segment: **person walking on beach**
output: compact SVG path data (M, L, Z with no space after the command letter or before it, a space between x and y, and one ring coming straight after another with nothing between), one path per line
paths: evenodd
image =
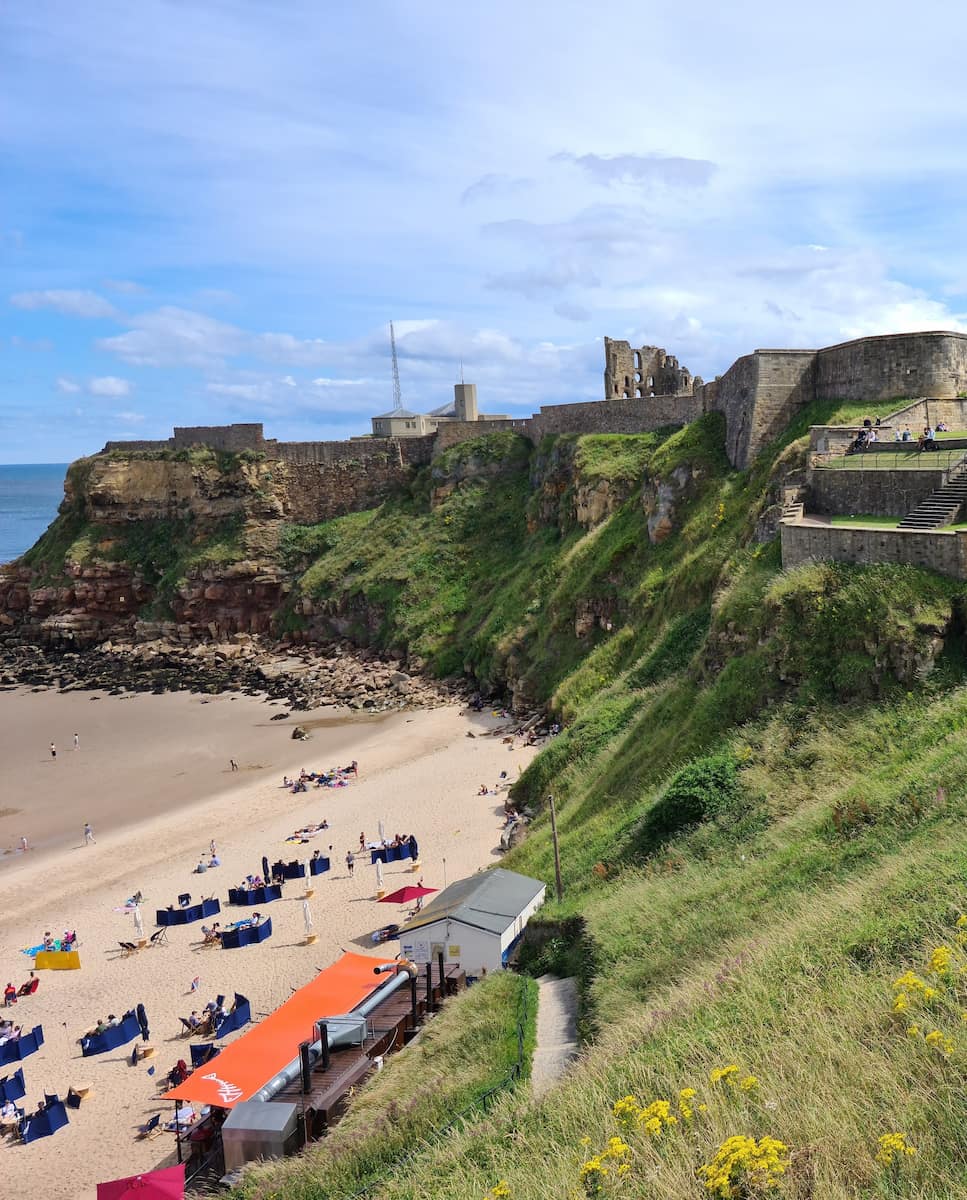
M346 865L350 877L352 877L354 873L354 856L351 850L347 852L346 859Z
M73 747L74 751L79 750L79 735L76 731L73 736Z
M56 747L53 741L50 744L50 753L52 760L56 760Z
M238 771L238 765L235 759L231 757L230 762L230 767L232 772Z
M22 852L26 852L28 849L28 841L26 836L22 836L20 840L20 848Z
M90 823L86 822L84 826L84 833L85 845L96 843Z

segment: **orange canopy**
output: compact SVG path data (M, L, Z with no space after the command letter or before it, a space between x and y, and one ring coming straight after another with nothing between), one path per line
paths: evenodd
M322 971L275 1011L227 1047L216 1057L196 1070L185 1082L165 1093L161 1098L227 1107L248 1099L297 1056L300 1043L314 1037L313 1023L321 1018L349 1012L389 979L389 975L375 976L374 967L394 960L345 952L337 962Z

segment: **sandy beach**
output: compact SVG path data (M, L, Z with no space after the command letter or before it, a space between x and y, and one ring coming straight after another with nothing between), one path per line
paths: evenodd
M0 858L0 985L23 983L32 964L21 948L40 942L44 931L77 928L82 970L38 973L41 987L6 1013L27 1029L42 1023L47 1043L23 1062L29 1111L48 1090L64 1096L69 1085L90 1084L94 1090L64 1130L25 1147L8 1140L0 1144L1 1192L11 1196L41 1189L50 1200L94 1199L96 1182L174 1162L173 1135L141 1143L137 1127L160 1108L158 1080L188 1051L177 1021L219 994L245 993L255 1014L268 1013L345 949L376 951L369 934L405 913L375 900L375 869L361 859L351 879L343 859L381 820L387 833L413 833L419 839L424 883L436 888L496 861L504 799L494 791L503 770L513 779L535 750L479 735L502 723L489 715L464 714L455 707L358 719L328 709L295 718L313 731L308 743L290 740L291 722L269 721L281 709L248 697L137 696L128 698L24 692L0 694L0 752L4 766L0 808L21 810L0 819L0 844L11 846L23 832L37 848ZM332 844L333 870L317 880L311 904L317 943L305 946L301 883L288 883L284 898L268 907L274 934L268 942L234 951L203 948L198 925L170 929L167 943L121 959L117 944L134 936L132 917L114 909L141 889L146 934L154 930L154 912L184 892L221 898L223 922L236 918L226 904L228 887L260 869L262 856L306 859L317 846L325 853ZM130 1066L130 1046L84 1060L76 1040L108 1012L120 1014L140 1002L147 1009L155 1058ZM360 764L360 777L347 788L292 793L280 787L281 775L345 765L354 759ZM294 829L326 818L331 828L306 846L284 843ZM223 865L200 876L192 871L213 838ZM383 868L388 889L413 879L406 863ZM86 819L94 826L96 844L84 846L81 830ZM54 736L59 739L57 760L43 757ZM71 750L75 726L81 737L80 750ZM482 782L492 790L488 796L476 795Z

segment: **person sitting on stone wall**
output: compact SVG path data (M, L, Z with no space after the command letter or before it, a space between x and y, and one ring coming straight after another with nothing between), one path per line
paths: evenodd
M918 450L932 451L937 449L935 438L935 433L932 427L925 427L921 436L918 440Z

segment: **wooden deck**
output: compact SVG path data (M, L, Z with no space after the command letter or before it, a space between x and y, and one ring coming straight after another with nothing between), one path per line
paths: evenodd
M309 1093L303 1093L301 1080L297 1079L272 1099L302 1105L306 1121L306 1138L311 1141L321 1136L344 1113L353 1091L377 1066L374 1060L399 1050L422 1023L427 1013L427 982L425 976L417 980L417 1000L415 1021L410 984L405 985L381 1004L368 1017L368 1035L362 1045L337 1049L330 1052L328 1067L323 1067L321 1059L317 1061L311 1073ZM444 973L444 984L441 990L438 969L434 969L430 997L432 1010L439 1008L445 996L454 994L466 986L466 973L458 966L449 966Z

